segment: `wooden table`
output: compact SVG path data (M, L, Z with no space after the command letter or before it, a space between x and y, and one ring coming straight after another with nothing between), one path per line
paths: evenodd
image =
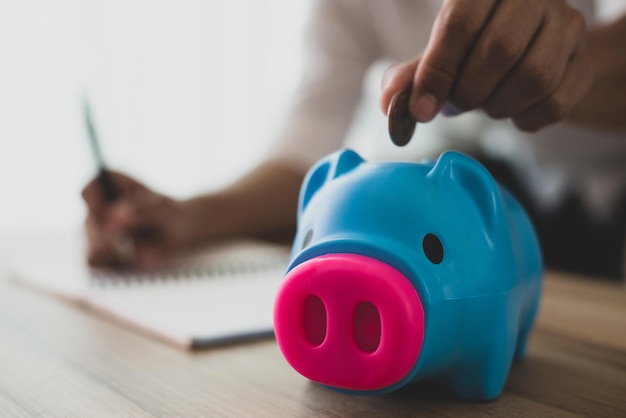
M0 276L0 416L18 417L31 416L62 417L113 416L135 417L154 416L238 416L248 417L337 416L345 417L390 416L590 416L599 417L626 416L626 289L624 285L549 273L546 277L540 314L525 359L513 366L504 393L496 401L485 403L461 402L445 387L430 383L419 383L389 395L374 397L354 397L333 392L308 381L287 366L273 339L195 352L186 352L147 338L65 302L18 287L8 282L5 271Z

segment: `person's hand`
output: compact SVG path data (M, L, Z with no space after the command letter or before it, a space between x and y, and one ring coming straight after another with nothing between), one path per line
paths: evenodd
M411 60L390 67L383 78L381 106L386 114L392 97L397 91L412 88L410 104L412 116L419 122L428 122L440 112L451 115L475 109L483 109L490 117L498 119L510 118L520 130L535 131L565 118L585 96L593 79L592 67L585 50L585 24L582 15L563 0L447 0L442 7L432 29L429 44L421 55Z
M185 240L185 218L182 203L152 191L138 182L120 173L108 172L119 196L114 203L105 202L97 180L93 180L84 188L82 195L88 209L85 225L88 241L88 263L95 267L132 267L148 269L160 266L181 250ZM131 240L123 245L131 248L120 248L120 239Z

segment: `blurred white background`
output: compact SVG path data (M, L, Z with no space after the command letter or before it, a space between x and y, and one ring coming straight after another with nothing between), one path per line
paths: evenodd
M159 191L181 198L218 188L235 179L263 157L275 138L300 75L302 61L301 44L311 0L0 0L0 233L76 229L82 224L85 212L79 191L96 172L82 117L82 97L87 92L105 158L111 168L127 172ZM409 158L430 142L435 124L418 128L419 140L402 149L394 148L387 136L386 120L378 108L380 78L387 62L374 67L367 80L365 98L347 143L367 157L374 155Z
M82 95L87 91L105 157L111 167L131 173L158 190L181 198L225 184L260 159L272 140L298 78L301 61L301 31L307 15L308 1L264 0L0 0L0 233L12 231L63 229L80 225L85 214L79 191L96 171L88 145L81 110Z

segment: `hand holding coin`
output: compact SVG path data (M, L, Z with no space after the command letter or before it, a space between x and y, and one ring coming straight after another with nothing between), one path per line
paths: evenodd
M388 116L388 126L389 134L394 144L398 146L405 146L411 139L415 130L417 121L412 116L409 109L409 100L411 92L409 88L398 92L393 96L389 105Z

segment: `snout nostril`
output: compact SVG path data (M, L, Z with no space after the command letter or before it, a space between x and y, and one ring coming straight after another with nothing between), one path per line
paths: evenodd
M311 345L318 346L322 344L326 336L327 328L327 314L325 306L322 300L318 297L310 294L305 300L303 306L302 324L305 338Z
M364 301L359 303L355 308L353 320L353 333L357 347L361 350L367 353L372 353L377 350L380 344L381 332L381 323L380 314L376 306L369 302Z

